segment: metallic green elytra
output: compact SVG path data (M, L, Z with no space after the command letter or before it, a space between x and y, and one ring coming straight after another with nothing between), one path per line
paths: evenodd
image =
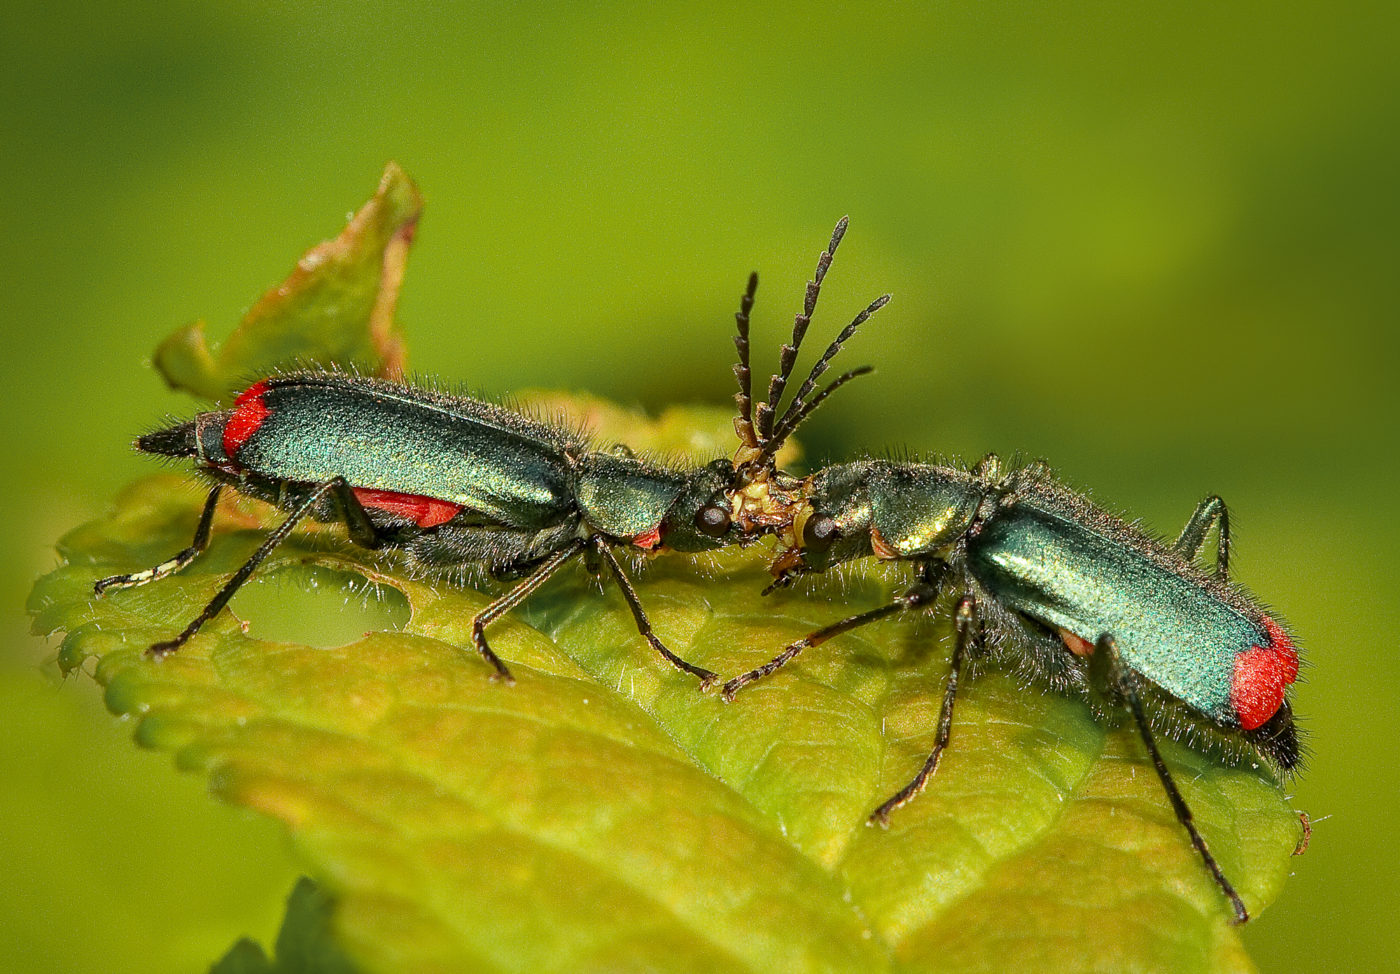
M1155 744L1154 729L1216 751L1224 761L1258 758L1280 772L1292 770L1299 761L1299 741L1286 694L1298 674L1299 655L1287 631L1250 594L1227 578L1230 541L1227 508L1217 496L1203 500L1175 543L1160 541L1062 484L1039 462L1008 470L991 454L969 470L950 465L872 460L830 466L802 479L778 470L773 456L800 419L773 424L771 402L752 408L746 333L740 323L740 452L735 462L743 483L729 498L735 521L745 533L777 532L781 545L771 567L777 585L863 557L910 565L915 580L909 589L883 607L838 621L789 645L770 661L725 683L722 694L730 701L745 686L778 670L804 650L888 616L954 602L957 633L933 751L913 780L874 811L870 821L880 824L924 788L949 742L959 675L971 659L1010 670L1044 687L1084 695L1100 710L1119 708L1131 714L1179 820L1240 923L1249 919L1245 906L1207 848ZM1212 529L1219 539L1213 571L1199 565L1198 555ZM781 391L785 372L772 385Z
M185 568L207 547L220 491L226 486L291 513L180 634L147 650L156 658L175 651L215 615L302 518L345 524L350 539L365 548L399 550L413 569L449 575L514 579L516 584L473 618L473 645L503 680L512 676L486 640L484 627L526 599L564 565L582 554L593 572L612 575L645 639L669 663L709 684L717 674L677 657L656 637L614 550L700 552L752 540L731 521L729 496L741 485L741 474L730 459L683 467L629 455L625 449L598 449L585 436L501 405L414 386L334 372L302 371L270 376L246 388L228 409L211 411L140 437L135 445L143 452L191 459L197 472L213 482L192 545L169 560L147 570L96 580L95 593L147 584ZM745 322L757 287L752 275L737 317ZM796 398L789 410L810 412L843 378L808 403ZM810 315L818 293L807 288L803 314ZM822 359L829 362L841 346L837 340ZM858 316L858 325L883 301ZM830 247L840 241L842 221Z
M1001 603L1059 634L1074 654L1082 651L1073 637L1091 646L1102 633L1113 633L1125 666L1221 727L1247 724L1231 697L1238 660L1255 647L1272 645L1259 608L1242 591L1094 507L1047 477L1028 483L967 542L968 572ZM1276 699L1242 702L1251 711L1272 706L1271 718L1283 704L1281 684ZM1295 747L1280 754L1271 746L1266 751L1278 763L1290 766L1297 761Z
M491 403L373 379L326 373L296 373L264 380L259 394L241 396L233 420L245 425L222 438L225 449L244 471L275 480L318 484L340 475L357 488L428 497L475 512L482 520L536 531L567 516L572 503L570 459L586 453L581 438Z

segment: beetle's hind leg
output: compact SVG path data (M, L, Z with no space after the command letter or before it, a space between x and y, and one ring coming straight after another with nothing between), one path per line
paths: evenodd
M1228 577L1231 542L1228 508L1221 497L1213 495L1200 502L1192 514L1177 540L1172 546L1172 552L1190 559L1196 559L1212 527L1217 527L1216 575L1223 579Z
M1127 705L1161 782L1173 807L1177 820L1187 832L1193 845L1216 884L1231 904L1234 925L1245 924L1250 918L1244 903L1208 848L1194 821L1193 815L1161 755L1149 726L1142 701L1139 677L1122 660L1116 641L1111 634L1102 634L1096 642L1096 656L1102 657L1101 664L1113 689Z
M147 649L147 654L159 658L176 651L198 632L201 627L221 611L262 562L325 497L331 496L340 507L351 537L366 547L379 547L382 538L344 478L336 477L313 488L299 506L265 538L262 544L228 580L215 596L185 629L172 639L156 643ZM181 564L163 574L168 575L189 563L208 544L209 526L218 494L217 486L210 494L193 546L167 564L172 564L189 555Z
M211 526L223 485L216 485L211 490L205 502L193 540L189 546L171 558L151 568L136 572L105 577L96 581L93 588L95 595L102 595L107 589L120 589L140 586L165 578L182 570L195 560L207 548L211 532Z

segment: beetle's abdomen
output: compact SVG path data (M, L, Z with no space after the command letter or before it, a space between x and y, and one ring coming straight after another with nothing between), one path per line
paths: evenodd
M483 515L488 520L523 529L556 523L572 508L568 468L562 445L536 433L530 421L485 403L430 394L382 382L350 381L340 376L312 374L274 378L254 385L239 396L223 430L223 451L239 467L272 479L318 484L337 476L345 477L367 505L411 516L421 524L440 523L449 509L429 509L433 500Z
M1214 586L1184 564L1179 572L1170 569L1171 556L1153 557L1149 549L1157 543L1142 536L1138 545L1127 545L1088 526L1027 504L1019 504L990 520L968 546L970 570L1002 603L1061 632L1072 652L1091 652L1100 635L1112 634L1126 662L1133 670L1212 719L1253 730L1277 713L1297 672L1297 654L1283 629L1252 605L1243 593Z

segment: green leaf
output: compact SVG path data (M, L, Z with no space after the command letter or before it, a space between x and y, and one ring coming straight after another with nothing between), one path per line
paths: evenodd
M392 559L344 545L333 527L295 532L258 573L295 593L312 565L399 593L409 609L407 624L337 645L260 641L258 616L245 629L226 611L176 655L157 663L143 657L145 646L183 627L257 544L276 515L241 497L221 506L211 549L180 576L93 599L94 578L153 564L189 542L200 504L176 476L158 476L128 488L112 517L78 528L61 542L64 565L39 582L30 603L40 632L66 631L59 658L69 670L91 659L113 712L135 716L138 742L174 752L179 766L208 775L216 796L285 821L315 878L337 897L336 936L367 970L689 970L880 971L1127 968L1250 970L1225 902L1201 866L1131 731L1101 728L1083 703L1023 688L1003 673L980 674L960 697L952 745L927 793L896 813L889 831L866 827L866 814L914 773L929 748L950 649L947 612L881 623L831 641L726 705L657 658L640 638L616 589L599 590L578 568L489 632L520 682L498 685L471 647L469 620L490 598L473 590L407 577ZM698 559L662 554L638 578L638 592L662 640L689 660L732 675L824 622L882 603L899 581L856 572L814 590L763 597L765 553L757 548ZM1298 822L1269 778L1166 744L1167 757L1212 849L1256 914L1278 894ZM697 440L723 437L729 414L717 409L688 417ZM634 416L601 435L647 447L646 424Z
M308 250L285 281L267 292L247 313L238 327L217 350L209 349L202 320L181 328L164 340L154 353L154 364L170 386L212 400L228 399L254 376L314 362L324 367L337 366L391 378L402 375L405 351L394 321L394 311L422 201L415 186L395 163L388 164L375 196L356 213L338 237Z

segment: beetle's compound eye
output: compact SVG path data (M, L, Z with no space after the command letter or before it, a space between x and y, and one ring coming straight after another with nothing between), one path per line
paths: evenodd
M731 520L728 510L718 505L706 505L695 515L694 524L697 530L702 534L712 538L718 538L724 535L730 528Z
M815 554L825 553L840 536L840 528L834 519L825 515L815 515L807 520L803 528L803 548Z

